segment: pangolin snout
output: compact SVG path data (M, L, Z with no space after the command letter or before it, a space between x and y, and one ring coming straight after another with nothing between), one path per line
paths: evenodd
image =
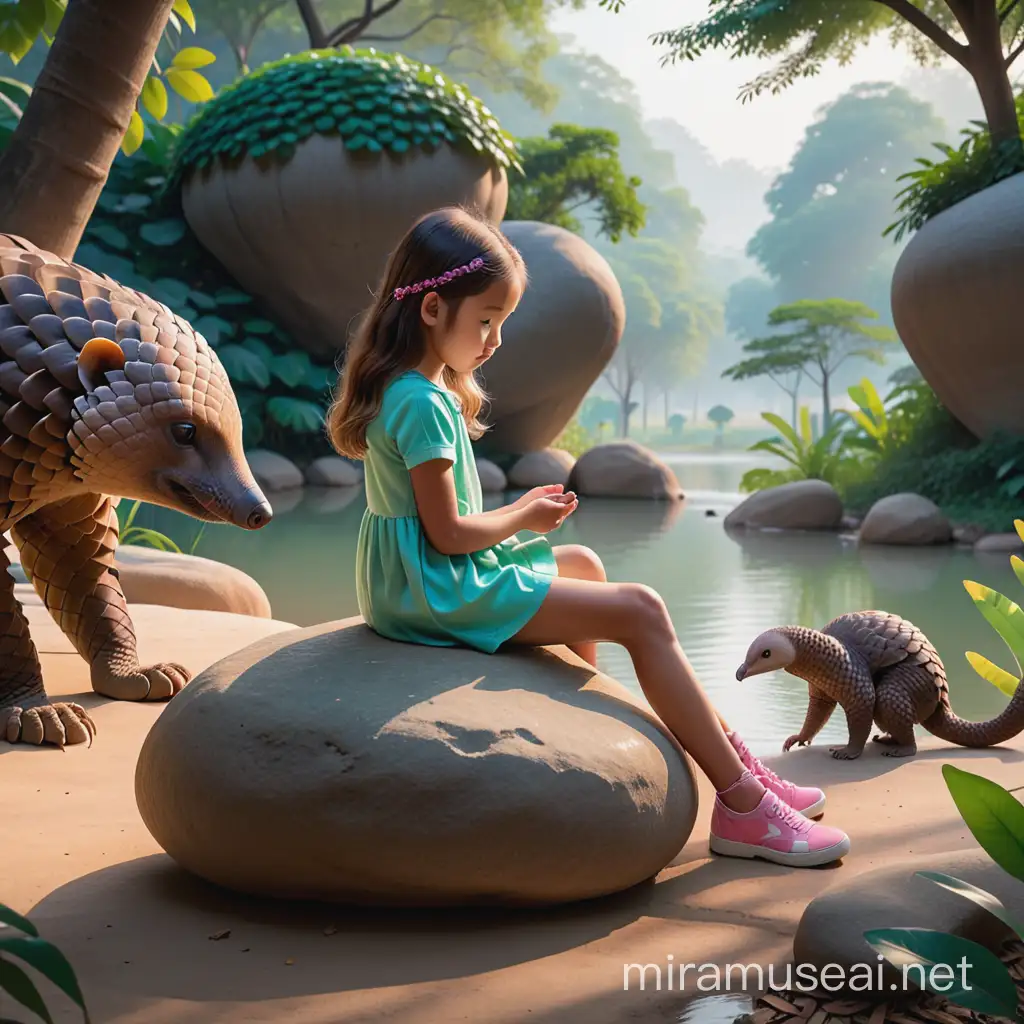
M237 525L249 530L257 530L267 525L273 519L273 510L268 500L259 490L255 489L248 492L244 499L235 503L234 514L234 520Z
M737 670L735 674L735 678L739 681L743 680L746 674L747 669L745 664L740 666Z

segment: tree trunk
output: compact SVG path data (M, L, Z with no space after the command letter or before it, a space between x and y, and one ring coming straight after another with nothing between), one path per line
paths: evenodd
M0 159L0 231L17 235L66 259L72 258L120 147L170 13L174 0L71 0L21 120Z
M646 435L648 428L649 396L649 385L646 383L643 384L643 398L642 421L642 429Z
M315 8L314 0L296 0L300 15L304 24L309 39L310 49L322 49L327 47L328 43L327 34L322 22Z
M670 394L668 388L663 392L664 404L664 421L667 430L670 416Z
M791 393L791 424L794 430L798 430L798 388L795 388Z
M822 393L822 433L828 432L831 424L830 401L830 382L828 370L822 368L822 381L821 385Z
M982 103L991 138L995 146L1007 142L1021 143L1020 133L1013 92L1004 58L997 5L991 1L975 4L970 24L964 26L968 41L968 54L969 70L973 77Z

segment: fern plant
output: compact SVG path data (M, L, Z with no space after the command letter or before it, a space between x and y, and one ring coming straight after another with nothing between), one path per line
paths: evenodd
M32 978L10 958L15 957L31 967L66 994L82 1011L85 1024L90 1024L90 1017L75 973L69 962L57 947L41 938L35 926L26 918L0 902L0 989L48 1024L53 1024L53 1018Z

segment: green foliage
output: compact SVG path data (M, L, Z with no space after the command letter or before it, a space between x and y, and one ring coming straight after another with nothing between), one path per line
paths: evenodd
M183 136L172 175L173 183L185 174L220 162L232 166L247 156L261 165L288 162L300 142L314 134L339 136L348 151L377 154L387 151L398 156L415 148L431 150L445 143L491 160L498 167L522 169L513 140L502 130L490 111L464 87L450 81L435 69L398 54L379 54L374 48L354 50L346 45L336 50L312 51L274 61L225 88L192 119Z
M964 140L957 149L938 142L933 144L946 158L935 162L920 157L917 161L921 168L900 175L897 180L910 182L898 193L900 217L884 231L886 235L892 233L897 242L905 235L917 230L930 219L960 202L1008 177L1024 171L1024 150L1017 140L1006 140L993 147L987 127L983 122L971 122L975 127L962 130ZM1019 94L1016 100L1018 123L1024 134L1024 94Z
M118 154L74 260L157 299L191 322L217 352L231 380L243 416L245 445L250 448L261 444L291 455L327 454L328 446L322 431L323 418L337 374L333 366L314 363L282 329L265 317L259 306L200 244L183 218L175 195L168 187L171 164L182 129L154 123L149 137L131 158Z
M912 928L891 928L866 931L863 938L896 967L925 966L924 976L907 971L908 976L955 1003L992 1015L1021 1020L1017 988L1005 965L986 948L961 937L931 930ZM944 779L963 820L981 846L998 865L1018 880L1024 881L1024 807L1009 791L989 780L944 763L942 770ZM994 895L974 885L942 873L920 871L915 874L983 908L1024 939L1024 927ZM938 987L930 987L927 972L936 963L947 967ZM947 983L958 979L960 983L948 988ZM959 968L964 957L968 966Z
M53 1024L53 1019L36 985L25 971L9 958L16 957L31 967L62 991L81 1009L85 1024L89 1024L90 1018L79 983L73 968L59 949L39 936L38 929L27 919L5 905L0 903L0 989L48 1024Z
M888 454L894 449L896 442L884 404L871 380L865 377L856 385L848 388L848 394L858 408L850 414L852 420L861 428L862 434L854 434L846 438L846 444L856 444L878 454Z
M668 418L667 425L673 439L678 440L682 435L686 421L686 417L679 413L674 413Z
M617 244L625 231L635 237L645 223L645 208L637 198L636 189L641 183L640 177L626 176L619 161L619 137L611 130L556 123L549 129L548 138L529 138L518 140L525 177L511 183L506 219L547 222L578 233L583 227L572 211L581 206L594 204L599 224L598 231Z
M180 554L187 553L193 556L206 529L206 523L201 524L186 551L167 535L154 529L135 525L134 521L143 503L135 500L126 513L122 512L123 505L119 504L117 510L119 525L119 545L140 545Z
M595 444L595 440L583 426L578 417L574 417L552 443L552 447L564 449L578 459L581 455Z
M716 425L719 431L723 429L725 425L733 419L735 414L732 410L723 405L716 405L707 411L707 417L709 421Z
M975 582L964 580L964 586L982 615L996 631L1009 649L1015 661L1016 673L1012 675L976 652L967 652L966 657L969 663L982 678L991 683L1007 695L1012 697L1024 672L1024 611L1015 602L993 589ZM1019 581L1024 583L1024 561L1014 554L1011 558L1011 565ZM1024 521L1017 519L1014 523L1018 535L1024 541Z
M882 235L892 218L894 179L914 166L914 159L936 138L941 138L946 127L931 105L890 83L857 84L823 109L807 130L787 169L776 178L764 198L772 217L757 230L747 246L747 253L758 261L783 298L802 296L820 298L840 294L888 311L891 275L897 252Z
M146 136L146 122L141 114L144 109L157 123L162 121L168 110L168 86L189 102L203 102L213 95L211 86L196 69L215 62L214 54L199 47L180 47L184 23L195 33L196 21L188 0L175 0L168 22L162 35L152 69L145 81L122 143L122 151L128 156L138 150ZM67 7L67 0L6 0L0 3L0 49L17 65L40 37L50 46ZM11 104L9 90L0 85L0 102L5 109L0 120L0 144L5 144L22 115L23 103L32 93L31 86L21 86L23 93L17 104ZM3 84L20 84L4 78Z
M798 480L819 479L831 483L835 482L844 462L848 458L841 449L842 420L838 418L820 437L814 438L809 407L801 406L796 429L773 413L762 413L762 418L778 431L779 435L756 442L748 450L769 452L790 464L791 469L779 470L758 467L745 473L740 483L740 490L746 492L759 490Z

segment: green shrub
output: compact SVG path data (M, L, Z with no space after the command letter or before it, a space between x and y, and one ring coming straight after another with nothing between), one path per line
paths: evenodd
M575 416L566 426L560 434L552 443L552 447L564 449L577 458L596 443L590 434L581 424Z
M248 156L259 164L288 161L299 143L313 134L339 136L348 151L402 154L416 148L431 150L445 143L475 154L486 154L496 166L522 171L513 139L503 131L491 112L463 86L448 80L436 69L405 56L345 46L334 50L310 51L269 63L226 88L201 108L187 127L171 176L174 182L193 169L202 169L218 161L230 164Z
M177 196L168 190L168 176L182 128L152 124L151 135L131 158L119 153L74 258L77 262L161 301L192 324L215 349L231 381L242 413L246 447L265 446L294 457L312 457L330 452L323 430L323 418L337 374L334 366L314 363L200 244L182 216Z
M993 149L985 122L970 122L976 127L963 129L964 140L957 149L940 143L933 144L946 157L937 163L919 157L920 168L901 175L897 180L910 180L909 184L897 195L900 218L887 228L883 234L893 233L897 242L903 235L917 230L930 219L952 206L1008 177L1024 171L1024 149L1018 140L1008 140ZM1018 121L1024 134L1024 93L1016 99Z

